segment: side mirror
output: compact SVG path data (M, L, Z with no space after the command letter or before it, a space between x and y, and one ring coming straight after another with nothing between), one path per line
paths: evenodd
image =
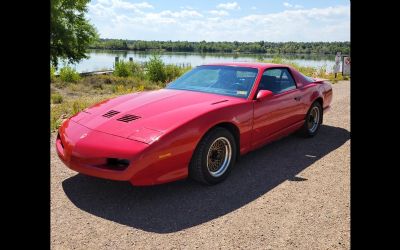
M256 99L257 101L261 101L266 99L272 96L273 94L273 92L269 90L259 90L257 94Z

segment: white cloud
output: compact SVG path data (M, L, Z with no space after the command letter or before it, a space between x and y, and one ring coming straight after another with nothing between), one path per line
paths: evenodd
M153 9L154 7L150 4L147 2L140 2L142 3L133 4L131 4L137 8L148 8Z
M296 4L296 5L291 4L287 2L284 2L283 5L288 8L292 8L299 9L304 7L301 5Z
M108 0L98 0L99 3L104 4L110 4L110 1Z
M210 41L258 41L262 40L271 41L350 41L350 9L349 5L322 8L302 9L291 8L280 12L264 14L254 14L231 17L220 10L211 10L200 13L195 10L181 9L177 11L167 10L162 11L146 10L131 12L122 12L115 6L110 8L112 1L108 4L104 3L89 4L89 16L103 38L139 39L144 40L180 40L199 41L203 40Z
M147 9L153 9L154 7L152 5L147 2L136 3L132 3L121 0L111 0L111 8L117 8L130 10ZM108 4L110 3L108 0Z
M228 10L239 10L240 8L239 4L236 2L229 2L227 3L222 3L216 6L218 8Z
M108 7L109 2L104 0L99 2L95 4L88 3L89 14L87 14L91 17L92 16L102 18L108 17L114 15L116 15L115 14L114 10Z
M218 16L226 16L230 14L226 11L224 10L212 10L207 12L211 13L210 14Z
M160 16L169 17L178 18L195 17L202 17L202 15L198 12L194 10L183 10L175 12L168 10L160 12Z
M121 10L127 10L135 12L135 14L144 13L143 10L148 9L153 9L154 7L150 4L148 2L132 3L126 1L120 0L97 0L99 1L95 4L88 3L89 13L89 17L90 17L94 16L90 13L93 13L95 17L96 16L105 17L113 17L117 16L117 12Z
M195 9L191 6L181 6L180 9L194 10Z

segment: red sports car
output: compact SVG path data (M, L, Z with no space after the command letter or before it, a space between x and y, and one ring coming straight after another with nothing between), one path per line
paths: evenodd
M62 161L70 168L81 173L101 178L124 181L130 181L132 185L139 186L160 184L190 177L203 183L214 184L223 181L232 169L238 157L265 144L299 130L307 137L315 136L323 120L323 114L329 109L332 98L332 89L330 84L321 79L315 79L303 75L291 66L277 64L255 63L222 63L198 66L172 82L165 89L128 94L102 102L82 111L65 121L60 128L56 141L57 152Z

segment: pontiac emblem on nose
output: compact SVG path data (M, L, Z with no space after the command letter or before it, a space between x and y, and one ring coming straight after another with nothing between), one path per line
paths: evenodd
M87 133L85 133L81 135L80 138L81 139L85 138L87 135Z

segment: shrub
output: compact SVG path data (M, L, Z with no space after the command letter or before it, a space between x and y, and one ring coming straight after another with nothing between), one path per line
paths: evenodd
M80 77L79 73L74 69L71 67L67 66L60 69L60 79L65 82L75 82L79 81Z
M165 83L167 78L166 79L165 65L161 59L160 56L156 55L153 55L147 63L147 73L149 77L150 80L154 82L160 82Z
M125 61L121 61L115 64L115 68L113 74L113 75L121 77L125 77L132 76L132 72L130 70L128 63L124 62Z
M182 69L179 67L175 65L166 65L165 68L166 82L169 82L174 80L181 75L182 75Z
M63 98L62 95L59 94L59 93L55 93L51 95L51 102L54 104L59 104L63 102Z
M133 72L133 76L140 78L144 78L144 70L141 64L140 64L136 62L129 62L129 66L132 72Z
M50 66L50 81L53 82L54 82L55 78L55 72L56 70L54 66Z
M114 76L125 77L133 76L142 77L140 78L144 77L143 69L139 63L128 61L130 62L121 61L115 64L115 68L113 74Z

